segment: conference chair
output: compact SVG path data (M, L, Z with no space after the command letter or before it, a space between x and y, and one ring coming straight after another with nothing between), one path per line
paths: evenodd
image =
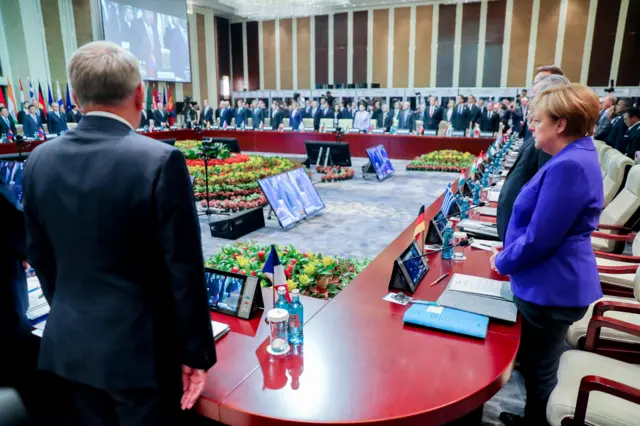
M636 234L622 236L611 234L599 233L599 238L606 239L614 239L614 241L620 241L621 236L624 243L632 242L631 255L624 255L594 250L598 267L599 274L603 292L606 295L625 297L633 297L634 279L634 274L640 263L640 237Z
M270 128L270 118L265 118L264 121L264 127L266 128Z
M320 119L320 128L322 129L323 125L326 128L333 128L334 124L334 120L330 118L324 118Z
M303 120L303 124L304 128L308 128L313 129L314 127L314 119L312 118L304 118Z
M442 120L439 124L438 129L438 135L443 135L445 131L449 124L446 120Z
M343 131L347 129L347 128L351 129L353 126L353 120L351 119L339 119L338 124L338 126L342 128Z
M45 133L45 134L49 134L48 127L49 126L45 123L44 123L41 125Z
M371 127L374 129L378 128L377 127L377 119L371 119L370 122Z
M606 207L620 191L623 186L626 176L629 170L633 165L633 161L625 155L613 150L615 153L609 157L609 160L606 168L606 172L603 179L604 197L604 206Z
M289 127L289 118L284 118L283 121L283 126L285 127Z
M606 165L607 167L609 157L614 154L616 150L607 145L601 149L598 153L598 157L603 177L606 171Z
M415 128L413 129L415 132L419 132L418 131L423 124L423 121L421 120L416 120L415 123Z
M637 323L627 322L626 317L618 316L623 314L640 316L640 304L604 300L595 304L587 327L584 351L576 350L567 351L562 355L557 375L558 382L549 399L547 406L547 420L552 426L589 424L600 426L637 424L640 417L640 366L605 356L602 349L608 345L606 338L607 333L614 332L640 339L640 327ZM640 293L640 286L636 285L636 298Z
M235 126L236 121L235 118L232 118L230 122L229 126Z
M600 153L601 150L608 146L605 141L593 139L593 141L597 152Z
M78 123L72 122L68 123L67 124L69 130L70 130L77 127Z
M640 165L631 167L624 186L622 190L606 207L603 211L600 218L599 230L604 232L596 232L592 233L592 247L596 250L607 252L614 252L621 253L624 248L624 242L629 241L631 229L627 227L633 225L637 219L637 213L640 206ZM605 238L603 234L612 234L611 230L616 233Z
M24 132L23 125L19 124L16 124L16 130L18 135L24 136Z
M252 122L252 118L250 117L246 119L248 120L247 121L246 126L248 129L252 129L253 127Z

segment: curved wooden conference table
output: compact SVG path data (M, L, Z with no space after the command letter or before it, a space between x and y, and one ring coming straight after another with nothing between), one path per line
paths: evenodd
M231 425L283 425L372 423L388 425L440 425L476 412L501 388L511 375L520 339L520 322L512 326L491 321L486 339L480 340L403 324L402 317L407 308L384 301L394 261L412 241L413 223L409 226L346 288L330 302L304 297L303 303L305 310L305 342L301 349L281 358L267 354L268 330L262 315L247 321L215 313L211 318L230 325L232 331L216 343L218 362L209 372L204 392L195 407L202 416ZM466 260L462 262L444 261L439 253L429 256L430 270L413 296L419 299L436 300L456 272L492 278L502 278L489 267L490 252L465 247ZM442 195L427 208L427 218L435 216L442 202ZM434 287L429 285L446 271L452 274ZM270 289L263 289L267 311L271 306ZM283 147L274 139L270 152L283 152ZM166 131L152 136L183 138ZM6 145L0 145L0 154L9 153ZM180 131L182 135L192 138L188 131ZM241 142L242 150L252 149ZM370 238L376 238L373 229Z

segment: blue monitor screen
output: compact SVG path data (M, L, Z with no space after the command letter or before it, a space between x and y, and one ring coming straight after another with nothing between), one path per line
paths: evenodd
M388 155L383 145L380 145L372 148L366 149L369 159L375 171L378 180L383 180L391 175L395 172Z
M24 166L23 162L4 161L0 161L0 181L4 184L8 186L10 190L19 202L22 202L23 189L22 188Z
M287 173L302 202L306 214L310 215L322 210L325 206L316 189L312 183L305 169L300 168L295 170L294 170Z
M234 313L236 313L240 304L241 294L244 282L243 278L224 275L208 270L205 273L205 279L209 306L218 310Z
M415 285L419 283L427 272L427 268L424 263L422 258L414 258L421 255L415 244L412 243L407 251L406 250L402 257L403 263L406 269L408 274ZM412 258L416 259L408 260Z
M263 179L258 182L260 186L274 212L275 212L281 226L285 228L303 219L306 215L304 207L304 203L300 194L286 172L278 175Z

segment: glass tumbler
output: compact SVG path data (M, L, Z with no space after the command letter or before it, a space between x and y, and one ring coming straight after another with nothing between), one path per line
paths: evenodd
M270 344L267 348L267 351L273 355L283 355L289 352L290 347L288 341L288 323L289 315L286 309L275 308L268 311L267 318L270 329Z

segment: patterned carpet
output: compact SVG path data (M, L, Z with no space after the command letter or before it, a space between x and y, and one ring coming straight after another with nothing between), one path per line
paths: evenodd
M415 218L422 204L430 205L443 191L446 185L458 176L454 173L431 173L409 172L405 170L407 161L392 160L397 173L385 181L379 183L373 174L364 179L360 171L366 160L362 158L352 158L356 175L352 180L335 183L320 183L320 175L314 172L311 178L326 206L322 212L287 231L282 230L276 219L266 220L267 208L265 214L266 227L245 236L240 241L252 241L263 243L292 244L300 250L319 252L324 254L373 259L403 231ZM522 379L515 373L503 389L485 405L483 420L484 425L501 425L498 416L501 411L523 412L524 390ZM201 218L203 250L205 257L213 255L223 246L233 242L211 237L206 216ZM302 162L305 157L289 156Z

